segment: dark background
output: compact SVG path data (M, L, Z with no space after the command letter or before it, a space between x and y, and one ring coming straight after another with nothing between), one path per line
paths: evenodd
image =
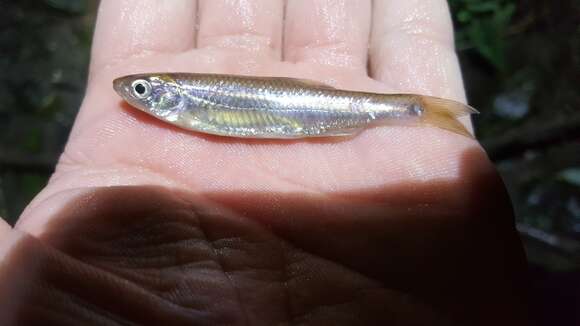
M537 320L543 325L580 325L580 0L450 0L456 31L456 40L470 102L483 113L475 118L478 137L498 167L507 185L515 207L518 229L522 235L530 264L532 296ZM18 1L0 0L0 214L13 224L24 207L45 184L63 147L83 95L97 1L89 0L28 0Z

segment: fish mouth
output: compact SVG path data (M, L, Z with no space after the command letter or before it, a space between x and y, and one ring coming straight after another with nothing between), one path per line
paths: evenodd
M123 99L128 100L127 95L128 97L129 91L129 85L128 81L126 77L122 77L114 79L113 83L113 87L117 94L123 98Z
M132 96L131 89L131 85L133 78L123 77L117 78L113 80L113 87L116 93L128 104L132 107L142 111L147 111L143 106L141 102Z
M113 82L113 87L116 93L125 101L131 105L139 109L142 109L140 105L141 104L132 94L132 87L131 85L134 79L126 76L124 77L116 78Z

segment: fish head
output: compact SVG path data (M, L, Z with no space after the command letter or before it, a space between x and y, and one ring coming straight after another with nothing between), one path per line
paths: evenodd
M131 75L118 78L113 81L114 90L127 102L132 106L140 110L150 114L170 121L178 118L180 113L184 110L184 98L182 88L178 80L167 74L140 74L138 75Z

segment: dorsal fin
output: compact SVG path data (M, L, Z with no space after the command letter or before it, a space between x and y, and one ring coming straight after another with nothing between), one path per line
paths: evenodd
M321 82L308 79L295 78L291 77L257 77L258 78L266 80L286 80L293 83L300 84L301 84L308 87L312 87L330 89L336 89L336 88Z

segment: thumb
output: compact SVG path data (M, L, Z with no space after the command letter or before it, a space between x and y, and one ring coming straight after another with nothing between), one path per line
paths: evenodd
M24 234L13 229L5 220L0 217L0 306L2 306L2 314L0 314L0 325L10 325L14 324L14 315L16 310L19 293L19 282L22 281L22 273L24 271L13 264L13 259L14 255L22 241L26 238Z

